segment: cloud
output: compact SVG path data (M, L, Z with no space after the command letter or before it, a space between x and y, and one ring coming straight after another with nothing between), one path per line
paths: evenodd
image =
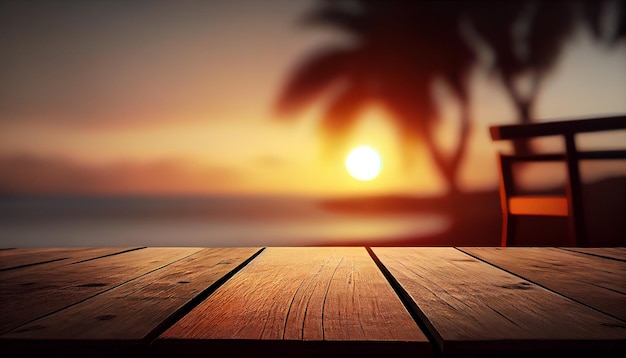
M194 165L186 161L172 160L164 160L152 162L121 162L103 165L89 165L58 157L47 157L28 155L0 156L0 193L12 195L31 194L68 194L75 195L93 194L104 195L108 194L121 195L164 195L221 193L233 191L241 176L232 169L209 166Z

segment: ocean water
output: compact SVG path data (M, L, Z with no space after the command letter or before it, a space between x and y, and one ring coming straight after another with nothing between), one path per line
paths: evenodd
M312 199L261 197L250 198L236 197L62 197L0 197L0 247L135 246L192 246L215 247L242 246L302 246L340 243L345 244L358 244L362 241L384 243L395 238L432 235L445 230L449 224L444 217L412 214L397 214L363 215L329 211L323 208L318 201Z

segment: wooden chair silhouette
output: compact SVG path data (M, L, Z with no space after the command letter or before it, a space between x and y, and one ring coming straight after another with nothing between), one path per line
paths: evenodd
M493 126L489 128L493 140L509 140L547 136L562 136L565 143L565 153L549 154L517 155L509 155L499 154L500 174L500 193L503 218L503 228L501 242L502 247L515 245L515 235L517 223L517 216L526 215L557 216L566 216L568 220L570 245L583 247L588 246L586 227L583 208L582 190L579 167L579 160L587 160L626 159L626 150L613 150L581 151L577 150L575 139L577 133L626 129L626 116L609 117L515 125ZM567 169L566 196L522 196L515 193L512 165L517 162L565 162Z

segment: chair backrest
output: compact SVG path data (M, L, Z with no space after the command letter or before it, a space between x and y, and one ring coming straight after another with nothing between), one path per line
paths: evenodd
M549 215L568 216L570 236L572 244L579 246L587 246L586 227L583 211L582 188L579 167L579 160L610 159L626 159L626 149L590 151L579 151L576 146L575 137L576 133L593 132L626 129L626 115L609 117L525 124L494 126L490 127L491 136L493 140L507 140L526 139L545 136L562 136L565 143L565 153L521 155L506 155L500 154L500 191L503 216L503 226L502 245L507 246L514 243L515 221L514 215ZM544 162L555 161L564 162L567 167L567 176L566 195L562 197L515 197L513 172L511 166L515 161L534 162Z

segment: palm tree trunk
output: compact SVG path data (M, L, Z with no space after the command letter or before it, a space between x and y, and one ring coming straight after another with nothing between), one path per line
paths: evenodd
M517 106L519 122L523 124L530 124L533 118L531 113L532 106L534 101L532 99L529 99L518 102ZM533 152L532 146L530 144L529 140L525 139L517 139L513 140L513 144L515 153L523 155L532 154Z
M433 137L429 135L424 135L424 142L428 150L431 154L434 161L439 171L443 176L445 181L448 188L448 193L451 195L457 195L460 191L456 182L456 175L458 171L458 167L451 166L452 161L447 159L445 155L439 149L439 148L435 142ZM428 132L432 133L431 131Z
M528 124L532 122L533 118L532 113L532 109L536 95L538 86L535 85L531 91L530 95L526 98L521 95L514 85L510 76L502 75L502 80L507 91L507 92L513 101L518 113L518 121L523 124ZM515 153L522 155L532 154L533 151L529 141L526 139L515 139L513 143Z
M467 146L471 130L470 107L465 99L461 104L460 126L459 131L459 140L456 149L449 162L451 179L455 183L450 188L453 194L460 192L458 178L459 180L459 173L464 158L467 152Z
M426 136L425 141L428 148L432 154L436 165L446 181L450 195L455 196L461 193L459 179L459 174L463 160L467 152L467 147L471 130L471 121L470 108L467 100L464 96L459 98L461 107L459 137L457 145L453 153L448 158L440 151L431 136ZM427 132L432 134L432 131Z

